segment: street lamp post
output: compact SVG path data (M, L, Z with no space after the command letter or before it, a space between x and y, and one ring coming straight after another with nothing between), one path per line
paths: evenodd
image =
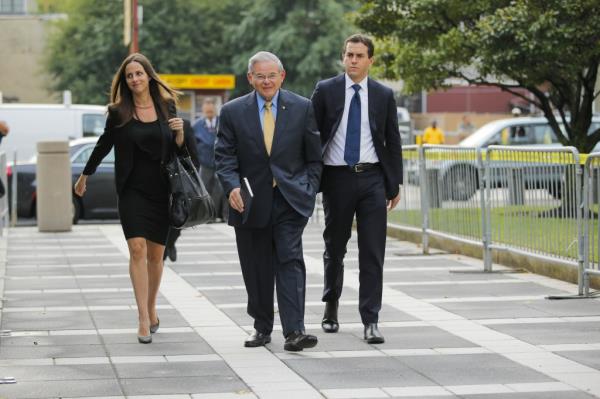
M139 17L138 0L123 0L124 7L123 44L129 48L129 54L139 52Z
M133 27L132 40L130 48L130 53L134 53L139 52L139 37L138 8L138 0L132 0L132 11Z

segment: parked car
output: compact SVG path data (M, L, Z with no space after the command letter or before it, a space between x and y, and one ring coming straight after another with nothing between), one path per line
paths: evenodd
M561 145L556 138L550 126L545 117L521 117L515 118L502 119L490 122L484 125L462 141L458 145L462 147L468 147L485 148L492 145L536 146L541 148ZM600 127L600 116L594 116L590 128L590 133Z
M402 107L397 107L397 115L400 135L401 137L401 141L403 145L410 144L414 144L414 138L412 135L412 124L410 114L406 108Z
M16 103L14 104L0 104L0 120L6 121L10 127L12 133L6 137L2 144L2 150L9 154L16 150L19 162L25 162L36 154L36 145L37 141L61 140L72 140L84 137L98 136L103 133L107 114L106 106L94 105L66 104L30 104Z
M73 223L76 224L81 219L103 219L118 218L117 199L114 177L114 154L112 150L98 167L96 173L88 179L87 184L86 195L82 198L73 193ZM34 156L28 162L10 166L9 175L9 188L11 188L12 177L17 174L17 216L26 218L35 217L36 213L36 160ZM99 137L90 137L73 140L69 142L71 165L72 181L73 185L82 172L89 157Z
M458 144L458 147L467 148L486 148L492 145L519 146L526 146L530 148L549 148L561 146L554 134L545 117L521 117L497 120L487 123ZM442 199L461 200L467 200L473 196L479 187L479 181L477 167L475 161L467 160L455 161L431 161L427 169L434 170L441 184ZM555 170L549 173L546 165L540 165L540 173L534 172L524 176L526 187L536 187L545 189L556 198L560 198L562 194L562 176ZM408 170L408 183L417 185L419 180L417 165ZM589 131L593 132L600 127L600 116L594 116ZM491 182L493 186L500 187L506 184L498 173L498 181ZM596 145L595 151L600 151L600 145Z

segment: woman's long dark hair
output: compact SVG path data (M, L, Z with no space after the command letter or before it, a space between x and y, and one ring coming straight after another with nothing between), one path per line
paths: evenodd
M160 79L147 57L139 53L134 53L125 58L112 80L109 109L116 112L118 117L117 126L122 126L128 122L133 118L135 112L132 92L126 82L125 69L132 62L137 62L142 65L149 78L149 90L154 103L158 106L158 110L164 118L168 118L173 115L168 115L168 104L171 102L177 103L178 96L178 92L173 89Z

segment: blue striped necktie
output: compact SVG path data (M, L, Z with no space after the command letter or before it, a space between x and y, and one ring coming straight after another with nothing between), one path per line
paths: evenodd
M355 91L350 103L346 133L346 137L344 155L344 160L348 165L353 166L359 162L360 156L360 141L361 133L360 135L361 117L361 104L359 92L361 86L355 83L352 87Z

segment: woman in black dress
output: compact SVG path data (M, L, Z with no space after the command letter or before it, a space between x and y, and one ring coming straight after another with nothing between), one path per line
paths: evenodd
M115 178L118 196L119 216L129 250L129 269L137 305L139 318L138 339L139 343L150 343L159 325L159 320L156 310L156 301L163 269L163 254L169 228L168 207L168 182L161 165L168 160L173 151L177 151L184 143L183 120L176 117L175 102L178 94L161 80L145 56L136 53L128 56L123 62L113 79L106 127L75 186L75 193L83 197L88 176L94 173L98 165L114 146L115 152Z

